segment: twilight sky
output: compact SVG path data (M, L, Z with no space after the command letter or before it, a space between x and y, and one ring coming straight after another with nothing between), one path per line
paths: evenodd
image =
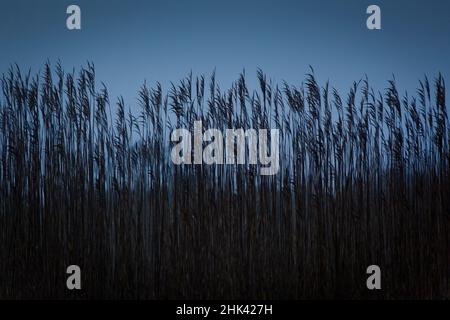
M261 68L274 80L298 84L303 80L309 65L313 65L320 84L328 80L339 89L348 89L352 83L367 74L375 89L383 89L393 73L402 89L415 90L417 81L425 73L433 78L440 70L448 80L450 73L450 1L440 0L380 0L312 1L290 0L130 0L126 1L110 0L40 0L1 0L0 5L0 73L5 72L10 64L16 62L22 67L37 71L48 58L54 64L59 58L66 70L81 66L88 60L95 63L98 80L106 83L112 97L123 95L128 106L135 104L138 89L145 79L152 85L159 80L165 89L171 80L176 82L192 70L194 75L202 74L209 75L214 68L221 88L227 88L245 67L249 84L256 84L255 77L257 67ZM80 5L82 14L82 31L70 31L66 29L66 7L71 4ZM382 13L382 30L371 31L366 28L366 7L371 4L380 5Z

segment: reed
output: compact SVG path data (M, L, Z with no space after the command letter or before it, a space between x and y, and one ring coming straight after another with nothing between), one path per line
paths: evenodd
M241 74L231 88L221 91L213 73L211 78L188 76L164 91L158 82L153 88L144 83L137 93L138 102L131 112L122 98L112 101L105 86L98 87L93 63L67 74L58 63L53 70L48 62L40 74L23 73L16 64L2 75L0 104L0 298L252 298L256 299L277 298L388 298L449 298L450 130L448 126L445 82L440 74L432 83L425 77L413 95L399 93L393 78L384 92L374 91L366 77L354 83L345 96L326 83L322 88L317 82L312 69L300 86L272 83L260 69L257 73L258 89L247 88L245 73ZM210 128L276 128L280 130L280 170L276 176L260 176L258 165L217 166L213 165L174 165L170 159L170 133L174 128L185 127L192 129L197 119ZM78 264L82 271L82 290L74 292L65 289L66 266ZM381 266L383 291L369 291L366 287L366 267L372 264Z

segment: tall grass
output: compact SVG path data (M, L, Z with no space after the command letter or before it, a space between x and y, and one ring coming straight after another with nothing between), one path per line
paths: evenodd
M189 76L164 91L158 82L152 89L145 82L139 90L136 113L127 108L122 98L112 101L104 84L97 88L94 66L90 63L78 72L66 73L58 63L53 71L48 63L39 74L23 73L14 65L2 76L0 100L0 298L390 298L450 298L449 237L450 192L449 161L450 129L448 125L445 84L441 74L432 82L425 78L413 95L399 93L393 79L382 93L372 89L367 78L354 83L345 96L327 84L320 87L312 69L300 86L272 83L261 70L257 74L259 88L253 91L247 87L245 74L241 74L229 90L221 91L213 73L210 78ZM232 128L279 128L281 137L279 174L261 177L258 166L173 165L170 159L170 133L174 128L185 127L193 129L194 120L202 120L204 127L223 129ZM82 269L82 291L66 290L66 266L77 263ZM366 267L372 264L380 265L382 272L382 291L369 291L366 287Z

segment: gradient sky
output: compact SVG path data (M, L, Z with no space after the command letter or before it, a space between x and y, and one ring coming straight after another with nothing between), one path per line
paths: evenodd
M255 84L256 69L260 67L274 80L300 84L309 65L313 66L320 84L328 80L339 89L348 89L352 83L367 74L375 89L384 89L394 73L401 88L415 90L417 82L425 73L433 78L440 70L448 79L450 68L450 1L428 0L367 1L363 0L330 1L270 0L171 0L141 1L59 0L47 1L1 0L0 5L0 72L6 71L9 65L16 62L22 67L37 71L48 58L54 64L59 58L66 69L81 66L88 60L95 63L98 81L104 81L113 97L123 95L127 104L132 106L136 101L136 92L145 79L152 85L159 80L165 89L170 81L178 81L192 69L193 74L210 74L214 68L221 87L226 89L245 67L250 84ZM82 14L82 31L70 31L66 29L66 7L71 4L80 5ZM366 7L371 4L380 5L382 13L382 30L371 31L366 28Z

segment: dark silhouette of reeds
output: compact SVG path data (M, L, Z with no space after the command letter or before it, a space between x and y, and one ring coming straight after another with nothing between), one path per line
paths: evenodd
M220 298L450 298L449 222L450 206L449 150L450 130L448 123L444 80L440 74L432 83L425 77L414 95L400 95L393 79L383 92L374 91L366 78L354 84L345 97L329 86L319 87L312 69L300 87L273 84L258 70L259 89L250 91L243 73L227 91L220 90L213 73L210 79L190 75L164 93L160 83L152 89L144 83L138 93L139 112L132 113L121 98L112 102L105 86L96 87L94 66L90 63L78 72L65 73L58 63L54 71L47 63L40 74L23 73L14 65L1 78L0 111L0 298ZM258 166L174 165L170 159L170 131L180 127L192 128L194 120L202 120L205 128L279 128L281 135L279 174L261 177ZM66 290L66 267L72 264L80 265L82 272L82 291ZM369 291L366 287L366 267L373 264L380 265L382 272L382 290Z

